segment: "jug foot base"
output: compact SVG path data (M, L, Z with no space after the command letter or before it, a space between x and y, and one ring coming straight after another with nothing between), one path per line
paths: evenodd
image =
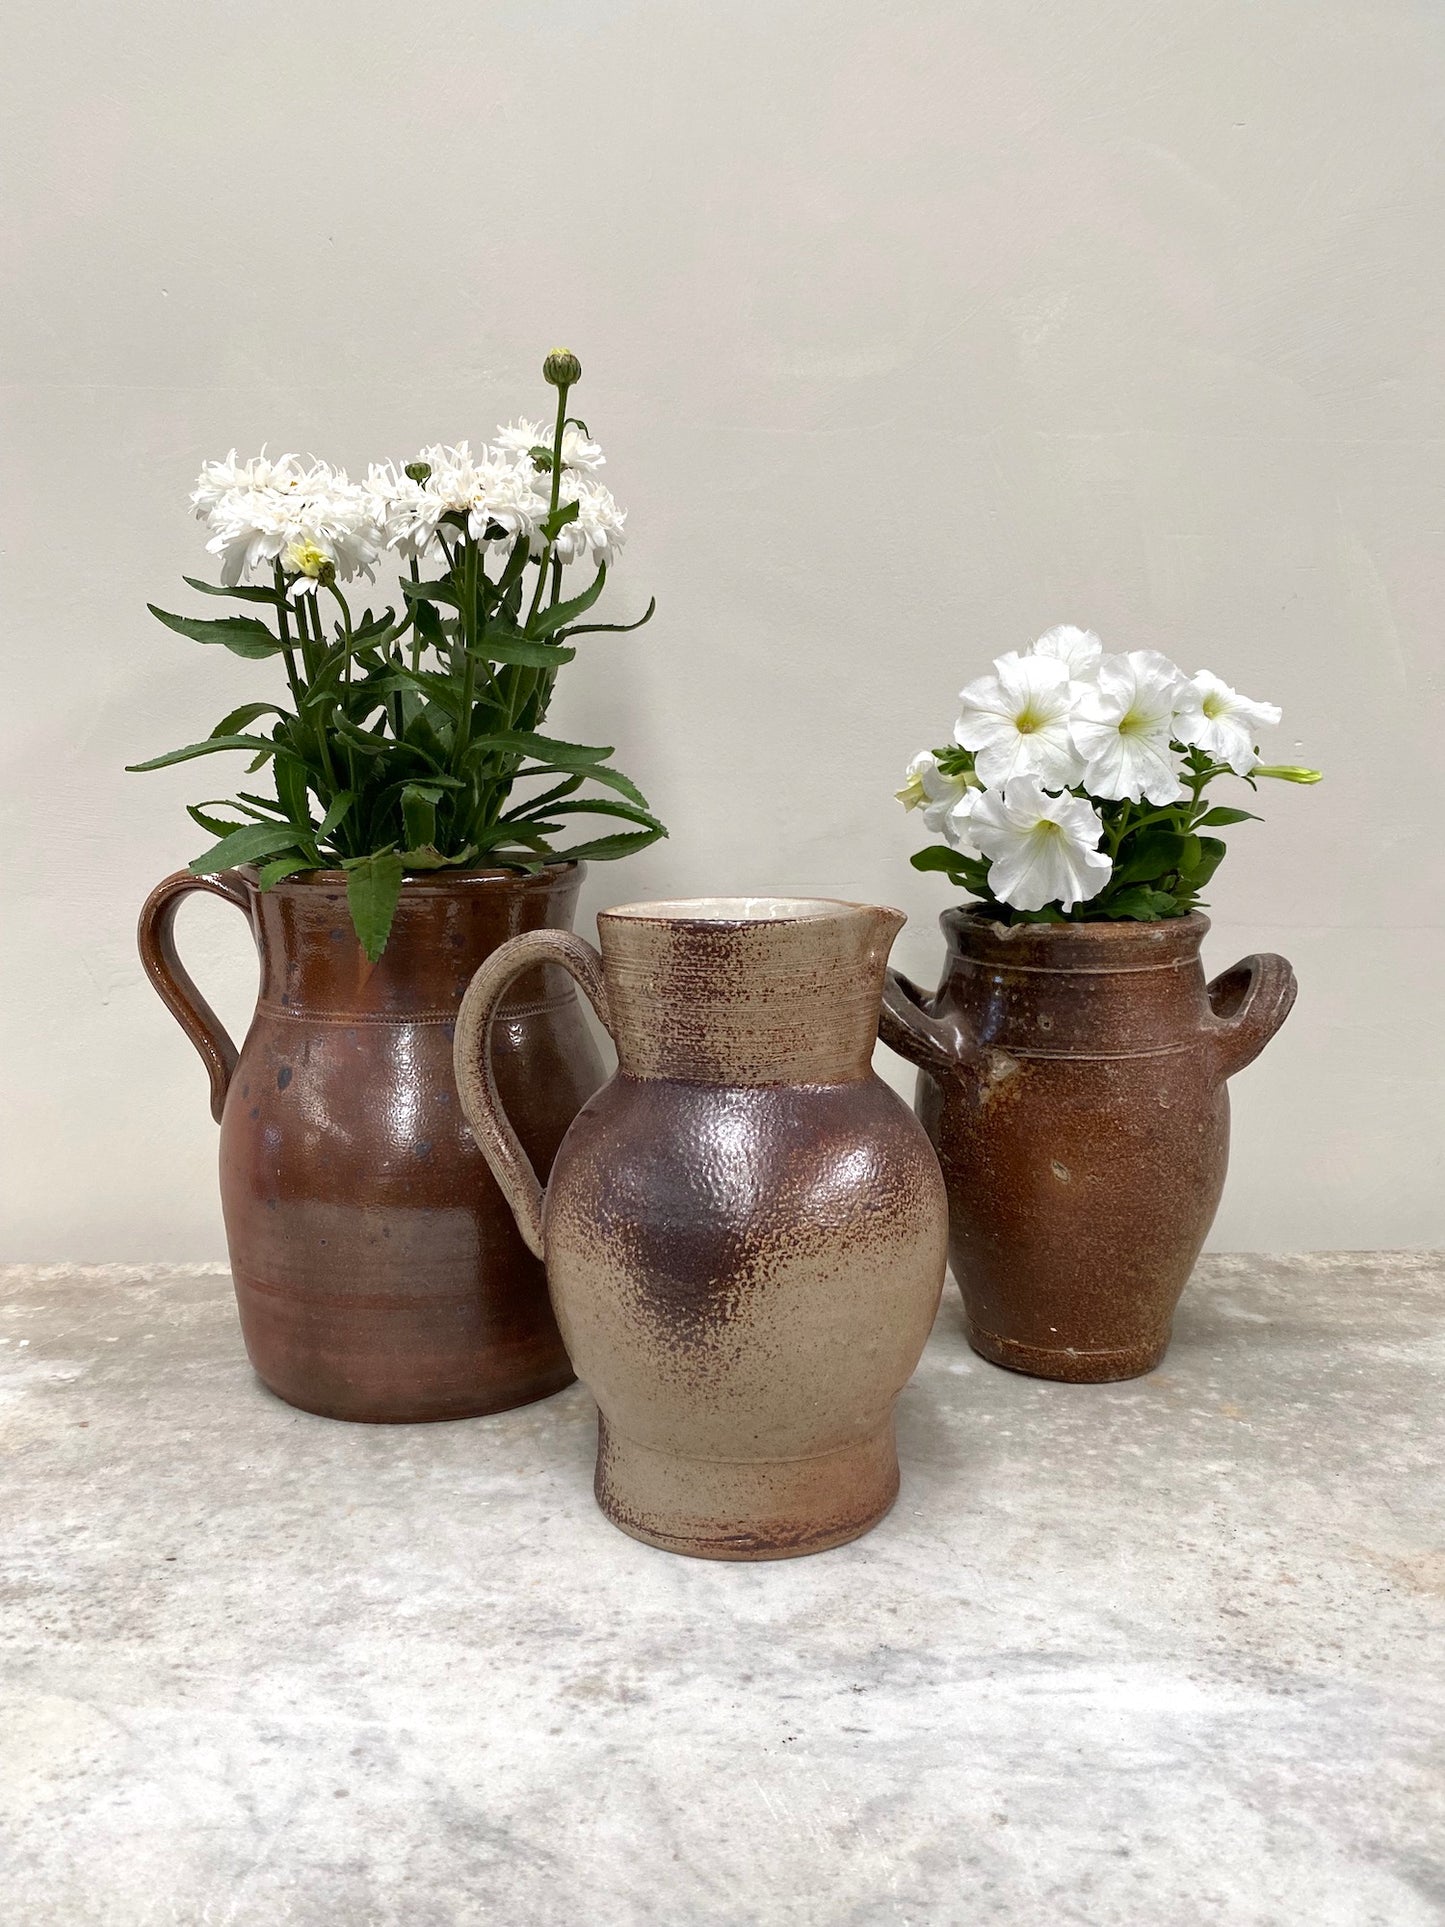
M1107 1383L1139 1377L1157 1368L1166 1354L1170 1334L1166 1333L1162 1341L1118 1349L1099 1350L1078 1348L1045 1349L992 1333L968 1322L967 1335L971 1348L987 1361L1025 1375L1069 1383Z
M319 1417L342 1422L377 1425L443 1423L495 1415L550 1398L577 1381L570 1367L509 1387L496 1387L449 1399L419 1394L413 1398L391 1394L370 1399L360 1395L329 1395L324 1392L277 1386L257 1372L258 1380L270 1394L294 1408Z
M871 1436L829 1453L803 1459L732 1461L682 1457L639 1445L611 1429L599 1413L599 1446L595 1490L602 1512L625 1533L654 1547L691 1557L743 1561L800 1557L842 1545L865 1534L887 1513L898 1493L899 1475L892 1419Z

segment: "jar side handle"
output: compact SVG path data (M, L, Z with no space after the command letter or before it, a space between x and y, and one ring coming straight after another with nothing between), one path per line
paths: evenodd
M545 1195L531 1163L503 1107L494 1074L489 1043L491 1024L504 992L522 971L539 964L559 965L569 972L590 1000L605 1029L613 1033L600 955L591 946L571 932L546 929L522 933L500 946L475 973L462 1000L454 1034L453 1061L458 1094L471 1132L516 1220L525 1244L538 1258L545 1258L543 1222Z
M944 1017L929 1009L925 993L902 973L891 967L886 973L878 1033L883 1043L907 1060L938 1078L953 1074L977 1056L977 1045L957 1016Z
M1229 1078L1254 1060L1287 1018L1297 995L1297 983L1292 967L1285 958L1272 952L1248 956L1209 982L1206 993L1214 1019L1213 1034L1223 1077Z
M145 902L138 921L137 940L142 965L153 987L186 1033L206 1067L210 1079L212 1119L220 1123L230 1082L238 1060L238 1049L180 961L175 943L174 922L182 899L194 891L212 894L250 914L250 900L246 883L236 870L203 877L187 870L174 873L157 885Z

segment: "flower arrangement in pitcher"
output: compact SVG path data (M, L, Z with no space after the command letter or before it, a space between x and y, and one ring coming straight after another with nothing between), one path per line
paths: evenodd
M1217 779L1233 775L1255 788L1260 777L1312 785L1322 773L1308 768L1261 764L1256 733L1281 721L1278 707L1245 698L1208 670L1189 677L1163 654L1146 649L1106 655L1096 634L1067 625L1049 630L1025 655L1014 651L994 661L993 672L964 687L952 745L915 756L898 799L945 840L913 855L916 869L944 872L1002 923L1104 920L1151 921L1185 915L1195 906L1226 852L1224 840L1207 832L1255 819L1249 810L1213 803L1206 792Z
M567 403L582 367L570 351L553 350L542 369L557 398L552 425L521 418L476 452L465 442L428 448L405 468L376 463L361 484L323 462L304 464L292 455L206 463L191 499L220 567L221 584L185 577L192 589L249 603L255 612L210 620L150 610L177 633L257 661L280 658L290 701L246 701L222 719L207 739L130 767L146 771L224 751L249 754L251 772L269 765L274 789L189 805L189 816L218 842L189 865L200 876L253 863L263 889L298 871L344 868L353 923L369 958L381 956L406 873L482 864L533 872L552 862L621 857L667 834L634 783L608 763L613 752L541 734L557 674L583 634L638 628L653 615L653 602L635 623L586 622L623 544L625 515L597 475L606 457ZM373 574L386 556L406 565L396 605L354 613L344 585ZM558 848L566 815L608 816L629 826ZM565 594L573 574L588 576L582 589Z

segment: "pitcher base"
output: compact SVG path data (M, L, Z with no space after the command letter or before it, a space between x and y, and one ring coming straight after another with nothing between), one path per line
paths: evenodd
M744 1561L797 1557L828 1550L864 1535L889 1511L900 1485L892 1418L873 1435L829 1453L804 1459L731 1461L682 1457L639 1445L612 1430L600 1413L595 1494L603 1513L625 1533L651 1546L690 1557Z
M970 1322L967 1327L968 1342L975 1352L988 1361L1021 1374L1068 1383L1109 1383L1134 1378L1154 1371L1163 1360L1171 1336L1124 1348L1093 1350L1066 1348L1045 1349L992 1333Z

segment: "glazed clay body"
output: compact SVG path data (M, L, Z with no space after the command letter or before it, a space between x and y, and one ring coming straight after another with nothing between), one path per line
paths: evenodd
M310 872L262 892L246 869L203 880L183 871L157 887L142 913L139 944L148 974L208 1065L220 1135L221 1194L242 1330L255 1371L285 1401L328 1417L375 1422L453 1419L505 1409L554 1393L574 1378L547 1299L543 1269L523 1241L461 1114L451 1072L451 1035L464 988L481 961L521 930L570 924L582 871L562 865L530 878L499 870L408 878L383 957L371 966L351 929L343 872ZM602 1081L602 1066L567 974L539 966L512 984L493 1033L498 1081L532 1158L545 1169L579 1106ZM180 900L196 889L220 896L246 913L258 948L262 973L256 1014L239 1055L178 961L171 929Z
M971 1345L988 1360L1039 1376L1083 1383L1128 1378L1151 1370L1165 1355L1176 1305L1216 1212L1228 1166L1228 1077L1252 1061L1286 1017L1296 994L1293 972L1281 956L1251 956L1206 986L1198 951L1209 921L1201 914L1156 923L1000 924L977 912L954 908L941 917L949 954L935 1000L890 971L881 1026L883 1040L920 1067L916 1108L940 1156L950 1199L952 1267L963 1296Z
M545 1249L552 1300L572 1359L599 1403L598 1503L620 1528L660 1548L720 1559L766 1558L813 1552L860 1535L888 1509L899 1485L892 1408L921 1354L938 1302L946 1253L946 1200L936 1161L916 1118L872 1072L871 1055L887 951L903 919L897 912L828 901L741 899L626 906L599 915L601 957L574 937L548 933L522 938L485 964L468 993L457 1033L457 1074L466 1110L534 1250ZM585 986L618 1047L619 1072L582 1110L561 1146L544 1202L487 1072L487 1020L513 973L547 957L565 963Z

